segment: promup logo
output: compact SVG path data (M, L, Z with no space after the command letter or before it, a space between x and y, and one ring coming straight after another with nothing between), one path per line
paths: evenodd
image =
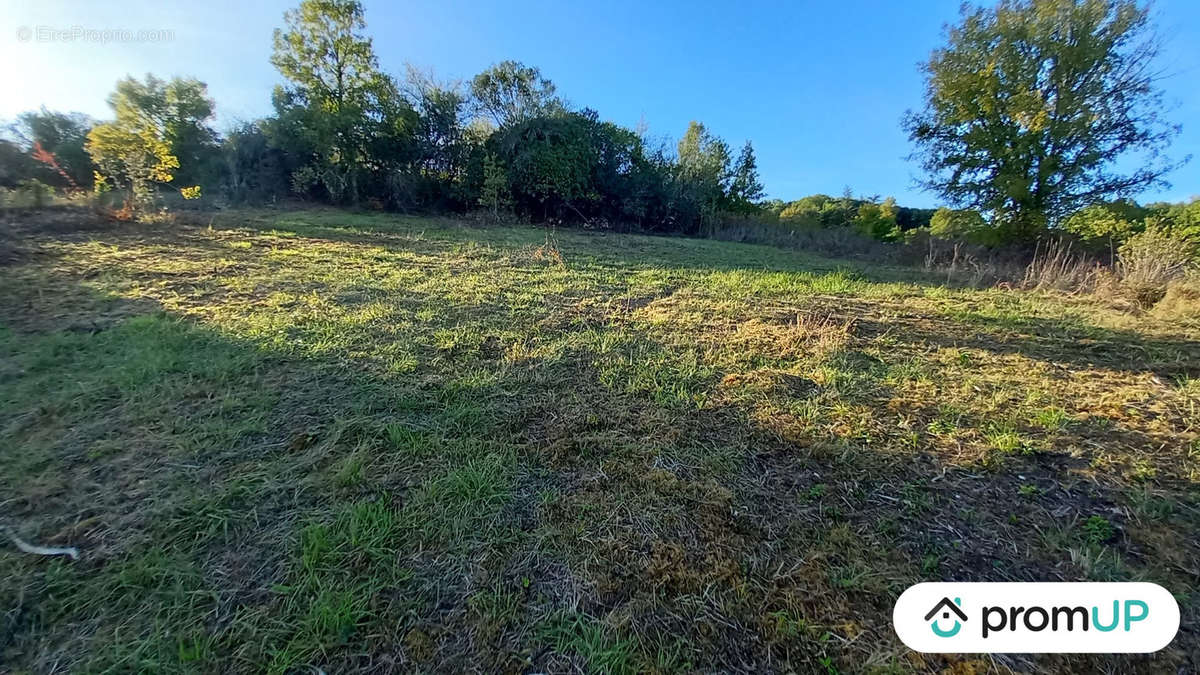
M1176 600L1162 587L1149 583L921 583L907 589L897 601L892 618L900 640L916 651L942 653L1058 653L1081 652L1104 653L1140 653L1156 651L1168 645L1178 630L1180 615Z
M924 620L929 622L932 618L931 627L934 634L940 637L952 637L958 634L964 622L968 620L967 616L959 607L961 603L961 598L955 597L952 603L948 597L943 597L941 601L936 605L925 615ZM954 622L953 628L947 630L940 628L936 616L940 611L942 619L949 619L952 612L958 617Z

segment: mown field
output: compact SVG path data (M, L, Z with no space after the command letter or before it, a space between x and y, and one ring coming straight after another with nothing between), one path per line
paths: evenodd
M79 547L79 561L23 554L5 538L0 555L0 670L196 672L646 672L1193 672L1200 658L1200 328L1112 310L1086 298L949 287L912 270L881 268L763 247L697 240L463 225L454 221L329 211L224 213L196 224L118 225L52 213L10 223L22 253L0 267L0 521L33 544ZM1148 656L921 656L903 648L890 627L892 603L905 587L920 580L1150 580L1177 594L1183 628L1170 648Z

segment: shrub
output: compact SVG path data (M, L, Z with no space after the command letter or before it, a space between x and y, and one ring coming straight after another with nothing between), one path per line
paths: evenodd
M1154 306L1153 313L1163 318L1200 321L1200 271L1192 270L1184 275L1171 281L1167 285L1164 297Z
M898 240L902 236L896 222L896 209L894 200L890 199L882 203L867 202L860 205L854 218L854 225L861 233L876 240L888 242Z
M1194 198L1187 203L1167 204L1156 204L1148 207L1149 213L1146 221L1169 228L1172 235L1195 242L1200 242L1200 198Z
M1147 308L1165 297L1168 284L1196 267L1198 250L1195 243L1162 227L1148 226L1144 231L1130 237L1118 250L1116 271L1123 285L1140 305Z
M763 223L750 219L726 218L718 230L712 233L712 238L720 240L759 244L811 251L833 257L849 257L887 263L897 262L899 250L896 246L881 242L864 235L854 228L844 227L791 227L785 223Z
M937 210L930 219L929 232L932 236L943 239L965 238L969 239L984 229L986 224L981 214L973 210L954 210L944 207Z
M124 212L135 217L151 210L156 194L156 183L167 183L173 179L172 171L180 166L178 159L170 151L170 145L161 129L157 129L135 114L125 114L126 118L118 122L97 125L88 134L86 149L97 168L95 188L97 192L104 192L111 188L120 189L126 192Z
M1072 243L1061 240L1050 240L1044 243L1039 242L1033 258L1027 266L1021 286L1025 288L1044 290L1057 290L1073 292L1087 292L1095 288L1100 270L1098 263L1086 256L1072 250Z
M1142 229L1140 214L1130 212L1133 207L1118 203L1113 205L1100 204L1084 207L1067 218L1063 225L1064 229L1097 248L1115 246L1126 240Z
M49 202L53 192L50 186L36 179L29 178L21 181L11 195L10 206L32 208L37 209L44 208Z

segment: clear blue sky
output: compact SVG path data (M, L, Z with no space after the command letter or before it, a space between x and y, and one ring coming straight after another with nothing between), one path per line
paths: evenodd
M898 123L905 110L919 105L923 86L917 66L941 40L943 24L957 17L958 0L899 2L851 0L767 2L491 2L440 0L366 1L368 26L383 68L400 76L407 61L447 79L466 79L490 64L510 57L540 67L574 105L595 108L602 117L632 127L644 120L653 136L679 137L690 119L697 119L735 146L752 139L769 196L790 199L817 192L838 194L848 185L858 194L895 195L902 204L927 207L938 200L912 186L916 167L904 159L911 148ZM126 74L191 75L206 81L218 107L219 128L234 119L249 119L270 113L270 91L279 78L268 62L272 31L291 2L253 0L204 2L136 1L4 0L0 14L0 119L41 105L106 117L105 99L115 80ZM1185 128L1172 149L1172 156L1196 155L1197 159L1169 176L1173 188L1141 196L1145 200L1181 200L1200 193L1200 28L1200 1L1159 0L1154 8L1167 44L1162 64L1170 76L1162 84L1175 107L1170 117ZM129 43L18 39L22 27L156 29L174 31L170 41Z

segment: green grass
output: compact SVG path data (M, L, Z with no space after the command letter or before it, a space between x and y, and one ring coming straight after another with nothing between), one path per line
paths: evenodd
M0 272L0 518L27 541L80 548L80 561L37 557L0 547L0 663L17 671L298 672L310 670L682 672L695 671L900 672L982 668L1053 671L1196 670L1200 644L1189 630L1156 657L1079 656L994 662L908 653L890 629L891 606L904 587L921 580L1150 580L1177 594L1186 627L1200 618L1195 576L1200 522L1200 328L1121 313L1092 300L1046 294L948 287L913 270L830 260L791 251L703 240L465 225L452 220L316 211L227 213L201 225L53 227L35 217L12 226L30 254Z

